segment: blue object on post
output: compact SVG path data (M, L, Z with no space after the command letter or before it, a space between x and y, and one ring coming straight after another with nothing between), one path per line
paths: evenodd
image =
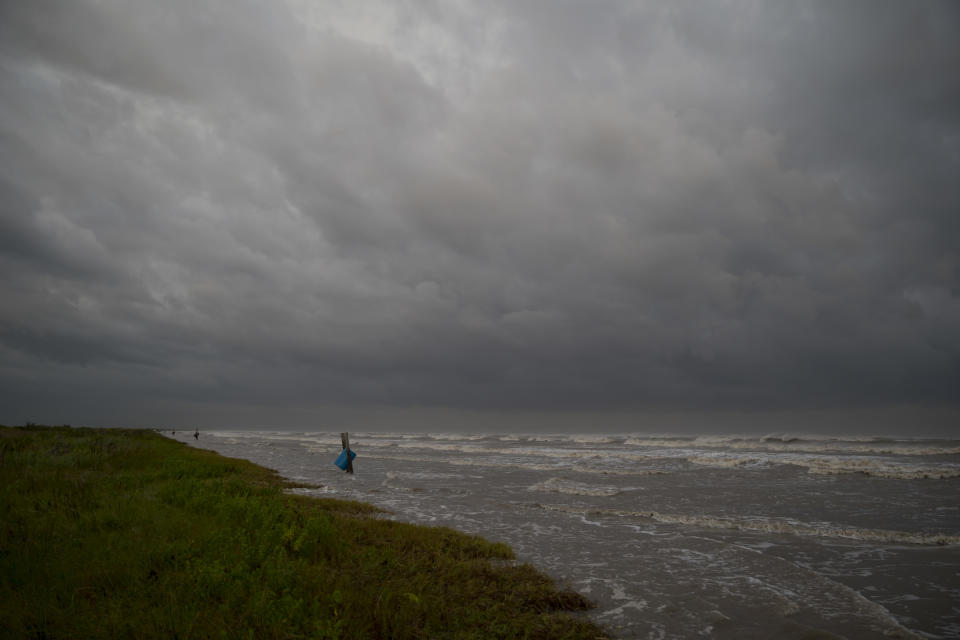
M348 466L348 462L347 455L348 451L347 449L343 449L334 464L343 470L346 470ZM356 453L349 449L350 462L356 457Z

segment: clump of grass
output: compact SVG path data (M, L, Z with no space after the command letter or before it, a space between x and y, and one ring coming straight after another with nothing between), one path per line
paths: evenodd
M604 638L601 628L569 612L587 609L591 604L576 593L562 590L531 566L508 563L514 553L506 546L444 528L422 527L376 518L377 508L361 503L284 494L289 484L268 468L188 447L148 431L30 427L0 428L0 625L5 636L28 638L572 638Z

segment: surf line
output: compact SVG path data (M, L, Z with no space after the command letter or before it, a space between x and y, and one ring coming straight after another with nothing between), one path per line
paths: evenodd
M804 536L852 539L871 543L890 544L912 544L922 546L949 546L960 545L960 535L919 533L890 530L861 528L830 524L813 524L779 519L741 518L701 515L666 514L653 511L628 511L612 509L602 509L543 504L538 503L536 507L545 510L580 515L607 516L648 519L665 524L682 525L712 529L725 529L777 534L790 534Z

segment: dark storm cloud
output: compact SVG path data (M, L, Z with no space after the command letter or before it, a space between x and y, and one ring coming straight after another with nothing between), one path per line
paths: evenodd
M384 3L383 7L290 2L135 3L46 0L0 7L0 338L3 420L30 419L51 408L137 422L147 408L166 418L235 413L243 405L303 411L325 406L529 410L793 409L814 407L957 406L960 372L957 211L960 168L960 12L953 3L721 3L689 7L672 3Z

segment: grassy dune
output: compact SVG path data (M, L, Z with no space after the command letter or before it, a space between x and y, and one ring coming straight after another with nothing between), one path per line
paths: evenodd
M288 483L271 471L248 462L193 449L148 431L30 427L0 429L0 635L7 638L599 638L604 632L575 612L590 606L580 595L560 588L529 565L515 565L509 547L443 528L417 526L380 519L374 507L361 503L307 498L283 493Z

